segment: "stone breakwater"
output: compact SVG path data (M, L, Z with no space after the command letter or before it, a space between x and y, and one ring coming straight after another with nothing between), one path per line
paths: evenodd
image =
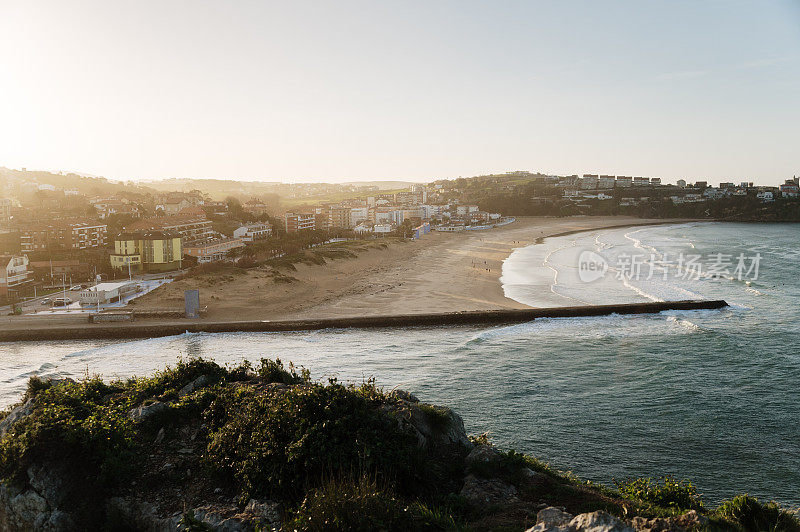
M423 326L474 325L497 325L527 322L542 318L567 318L601 316L615 314L649 314L673 310L710 310L723 308L729 305L723 300L688 300L684 301L649 302L641 303L543 308L453 312L429 314L422 313L414 314L295 320L217 321L191 320L171 321L163 323L141 322L110 324L69 323L51 327L43 326L0 329L0 341L25 341L116 338L148 338L174 335L189 332L195 333L300 331L342 328L377 328Z

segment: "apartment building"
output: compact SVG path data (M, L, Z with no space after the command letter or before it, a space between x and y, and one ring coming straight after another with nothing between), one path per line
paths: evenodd
M26 255L0 255L0 296L8 296L10 291L21 289L24 285L32 280L28 259Z
M110 255L110 261L113 268L147 273L168 271L180 269L182 256L182 245L180 235L176 232L152 230L135 232L125 232L116 237L114 243L114 253Z
M262 240L268 237L272 234L272 227L269 223L263 222L265 223L254 223L246 224L234 230L233 237L240 239L246 244Z
M56 247L67 249L80 250L105 246L107 238L107 225L94 222L66 222L58 224L39 224L22 227L19 232L20 244L21 251L24 253L49 249Z
M171 217L158 217L143 219L137 221L124 228L124 232L129 233L135 233L153 231L173 232L178 234L182 241L183 245L189 245L193 243L211 239L215 236L211 221L199 216L173 216Z
M316 217L314 213L294 213L288 212L284 216L285 229L287 233L297 232L307 230L314 230L316 227Z

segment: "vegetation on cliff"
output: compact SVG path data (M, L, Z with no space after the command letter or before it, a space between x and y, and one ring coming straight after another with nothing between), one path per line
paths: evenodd
M460 417L448 408L423 404L405 391L386 393L369 380L357 386L311 380L308 371L268 359L228 368L197 358L150 376L106 383L98 377L51 382L32 377L22 403L0 416L0 529L227 530L382 530L524 529L539 523L536 530L554 530L546 519L603 510L605 518L639 530L701 530L800 530L797 518L775 506L744 495L709 509L690 482L668 478L658 481L643 479L617 483L613 489L578 480L526 455L494 448L485 436L467 439ZM569 530L585 530L577 520Z

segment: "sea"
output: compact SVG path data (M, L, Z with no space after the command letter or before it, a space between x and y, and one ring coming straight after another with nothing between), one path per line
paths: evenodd
M357 382L374 377L384 389L404 388L424 401L451 406L463 416L468 433L487 433L497 445L528 453L587 480L609 484L630 478L671 476L690 479L710 504L743 492L791 507L800 506L800 244L798 225L717 223L711 222L609 229L561 235L515 250L503 264L502 284L507 296L535 307L694 299L725 299L730 305L722 310L678 311L647 315L538 320L510 326L478 327L429 327L371 330L337 329L311 332L191 334L141 340L0 343L0 408L18 402L30 375L76 378L98 374L110 379L149 374L181 358L206 357L227 365L268 356L309 368L313 378Z

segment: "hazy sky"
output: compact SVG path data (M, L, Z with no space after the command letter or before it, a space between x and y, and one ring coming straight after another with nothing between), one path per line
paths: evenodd
M69 1L0 0L0 166L77 171L114 178L218 177L294 181L392 179L427 180L520 169L553 173L600 173L659 176L670 182L682 177L774 183L800 171L800 3L796 1L481 1L218 1Z

